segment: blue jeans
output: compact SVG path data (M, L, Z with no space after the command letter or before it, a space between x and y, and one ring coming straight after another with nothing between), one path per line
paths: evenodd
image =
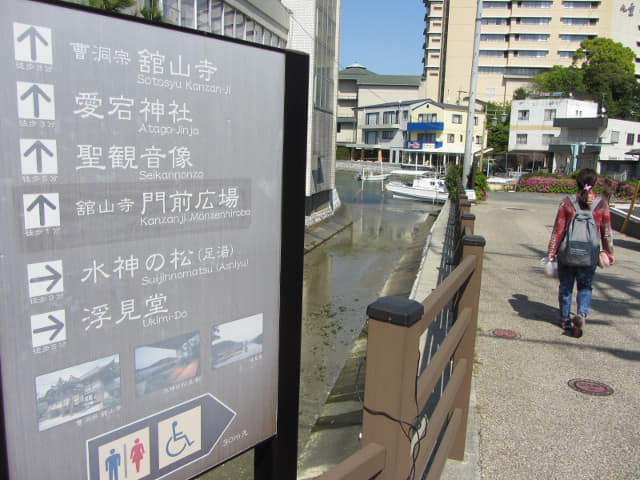
M586 318L591 301L592 295L592 281L596 270L596 266L590 267L572 267L564 265L558 262L558 275L560 284L558 295L561 318L565 320L569 318L574 281L577 285L577 314L581 315Z

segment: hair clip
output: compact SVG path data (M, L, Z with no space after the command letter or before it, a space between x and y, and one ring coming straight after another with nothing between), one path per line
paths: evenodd
M590 191L592 188L592 186L587 184L588 185L585 185L583 189L587 191Z

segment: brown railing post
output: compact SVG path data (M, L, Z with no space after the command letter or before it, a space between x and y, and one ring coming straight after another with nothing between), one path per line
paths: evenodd
M474 229L475 215L470 213L466 213L461 215L461 229L462 235L473 235Z
M367 315L369 315L362 446L374 443L384 446L386 451L385 467L377 480L406 479L410 471L411 445L404 432L416 419L415 389L419 352L419 334L413 326L418 327L425 309L421 303L400 296L382 297L367 307Z
M478 309L481 284L482 267L485 238L478 236L468 235L463 237L463 250L462 257L475 256L475 268L459 300L457 311L461 312L466 308L470 308L472 312L471 322L461 340L454 357L454 366L463 359L467 359L467 370L464 381L459 393L454 402L454 408L460 408L462 412L462 426L450 453L450 458L461 461L464 459L466 432L473 365L476 334L478 318Z

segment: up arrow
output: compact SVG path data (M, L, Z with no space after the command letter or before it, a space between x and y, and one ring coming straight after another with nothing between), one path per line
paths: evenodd
M64 327L65 324L52 315L48 315L48 319L54 324L43 327L38 328L33 330L33 333L36 334L46 332L53 330L53 332L49 338L49 341L52 341Z
M30 283L36 283L48 281L52 281L46 289L49 293L62 277L60 273L49 265L48 264L44 267L52 274L50 275L33 278L30 279Z
M31 153L35 151L36 153L37 172L40 173L42 172L42 152L46 153L49 157L53 157L55 155L38 139L31 147L24 152L23 156L28 157Z
M35 27L31 26L16 39L21 42L28 38L29 38L30 42L30 49L31 61L36 61L37 57L37 44L36 40L40 40L45 47L49 45L45 38L41 35Z
M37 85L33 84L27 91L21 95L20 99L25 100L31 95L33 95L34 116L37 118L40 116L39 99L41 95L46 102L51 102L51 98L47 96L45 92Z
M40 226L45 226L45 206L47 206L52 210L56 210L56 205L49 201L44 195L40 194L27 208L27 211L32 211L37 205L39 208L39 216Z

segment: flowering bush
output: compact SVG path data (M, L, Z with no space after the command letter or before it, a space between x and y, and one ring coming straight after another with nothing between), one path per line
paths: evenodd
M549 177L533 176L528 176L527 178L523 177L520 180L518 184L518 191L552 193L576 193L578 190L574 179L568 178L558 178L558 176Z
M553 174L542 172L533 172L535 173L523 175L520 179L517 188L518 191L531 192L554 193L559 193L566 194L577 193L577 186L575 180L575 171L573 176L567 176L559 174ZM634 194L635 188L635 182L630 182L622 184L614 179L600 175L594 188L594 192L599 195L606 191L611 192L613 198L620 200L630 200Z

